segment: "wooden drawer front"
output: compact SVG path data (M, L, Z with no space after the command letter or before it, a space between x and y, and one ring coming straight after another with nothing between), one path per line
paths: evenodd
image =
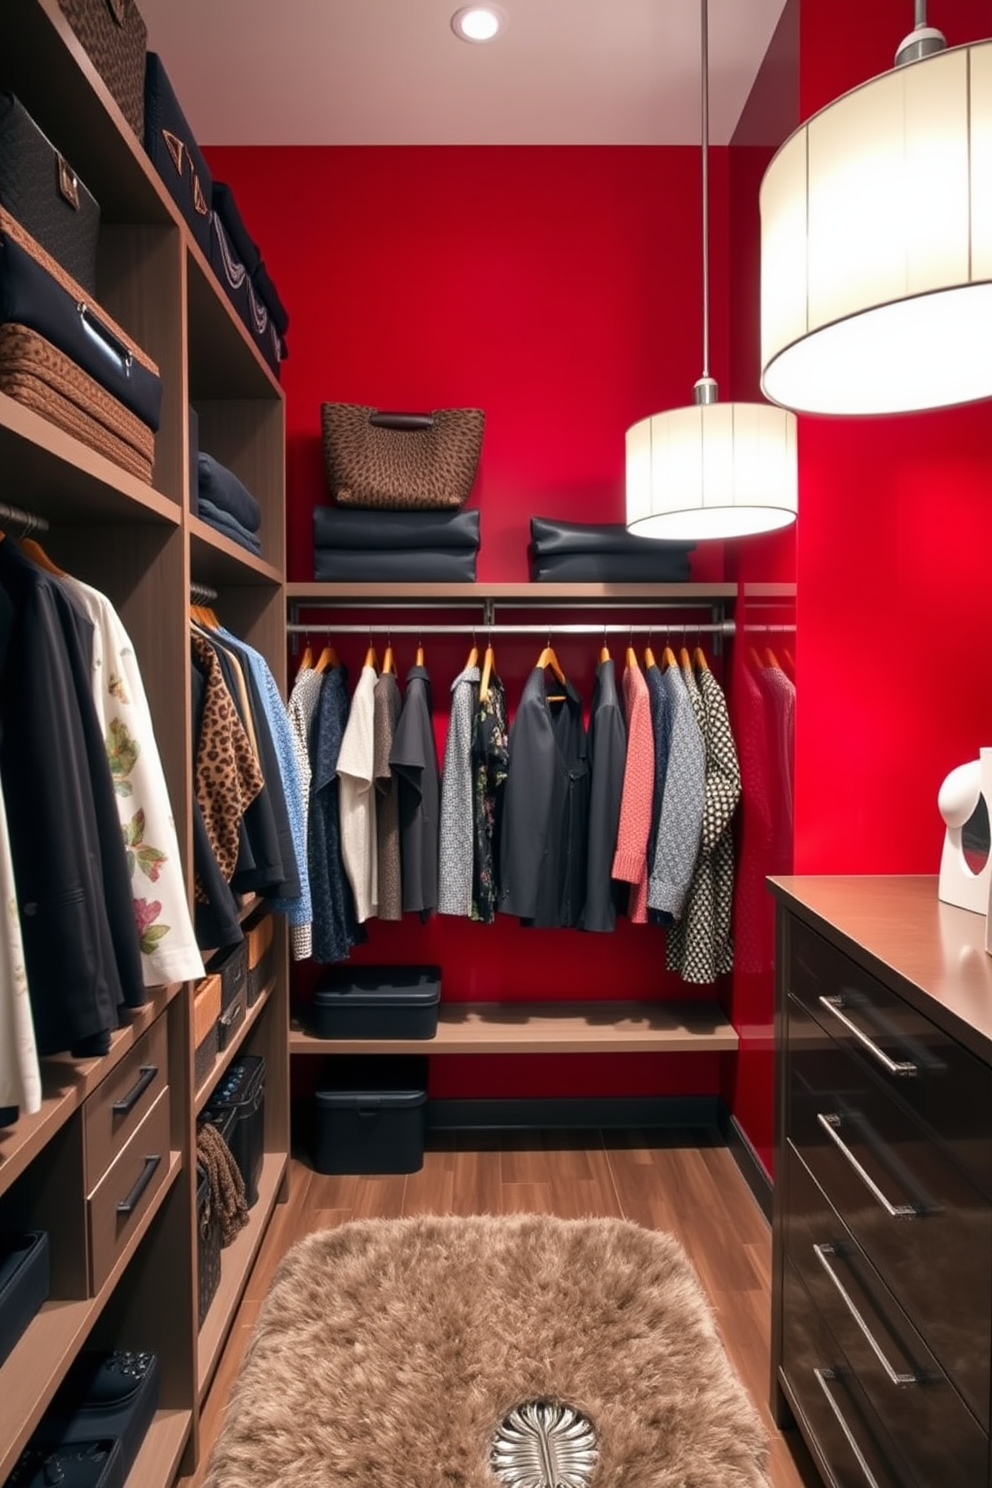
M826 1465L832 1488L932 1488L932 1484L916 1484L872 1409L855 1374L849 1369L840 1349L820 1321L814 1307L790 1263L784 1265L782 1368L808 1434L812 1437ZM981 1488L985 1477L977 1480L973 1488Z
M928 1020L798 919L790 919L790 951L786 988L836 1040L894 1090L952 1151L955 1158L987 1192L992 1197L992 1071Z
M988 1345L976 1356L974 1338L992 1331L992 1205L947 1158L928 1132L795 1003L789 1005L789 1132L795 1146L831 1204L875 1266L975 1412L983 1421L988 1419L990 1377Z
M136 1042L134 1046L85 1102L83 1108L86 1184L87 1194L93 1191L166 1086L168 1077L167 1056L167 1024L164 1014Z
M170 1112L169 1089L167 1085L87 1202L90 1251L90 1278L92 1295L99 1290L120 1254L152 1203L168 1172L170 1163Z
M787 1252L818 1310L876 1412L922 1482L967 1487L984 1481L988 1451L988 1408L981 1425L969 1411L938 1362L836 1214L792 1148L788 1157L789 1213L787 1219ZM988 1337L975 1336L974 1347L979 1360L988 1353Z

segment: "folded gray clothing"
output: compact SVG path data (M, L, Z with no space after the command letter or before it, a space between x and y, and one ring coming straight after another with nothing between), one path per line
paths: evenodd
M201 499L205 498L234 519L248 532L257 532L261 526L262 516L260 505L235 474L209 454L200 452L198 458L198 492Z
M212 503L200 496L198 516L207 524L255 554L261 554L262 548L261 541L257 534L249 531L233 517L217 508Z
M447 511L407 511L355 509L330 506L319 506L314 509L314 539L316 548L341 549L368 551L382 549L397 551L402 549L457 550L477 550L480 544L480 514L478 509Z
M396 581L414 582L429 581L447 582L460 581L474 581L476 576L476 553L472 550L372 550L366 551L319 548L315 549L315 580L333 582Z
M659 551L686 554L694 549L695 543L658 540L631 534L622 523L597 524L572 522L559 519L532 517L530 521L532 544L535 552L543 556L570 553L615 554L651 554Z
M530 557L532 581L655 582L687 582L691 575L688 553L684 549L672 552L671 546L659 542L657 553L556 553L547 557L533 552Z

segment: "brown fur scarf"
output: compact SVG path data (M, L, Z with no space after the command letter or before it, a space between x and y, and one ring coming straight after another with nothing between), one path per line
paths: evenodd
M244 1181L235 1160L222 1136L212 1124L205 1122L197 1129L197 1158L207 1174L210 1190L210 1207L219 1218L222 1248L228 1246L247 1223L249 1218Z

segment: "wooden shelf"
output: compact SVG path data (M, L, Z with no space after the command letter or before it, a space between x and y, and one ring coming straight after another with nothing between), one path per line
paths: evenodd
M536 1054L655 1052L723 1052L737 1050L739 1036L718 1004L703 1002L676 1003L590 1002L577 1003L450 1003L441 1007L436 1037L429 1039L362 1039L332 1040L313 1037L294 1024L290 1033L290 1055L419 1053L424 1054Z
M475 605L483 603L486 599L566 606L570 603L641 601L685 602L686 606L731 601L738 597L738 585L734 583L697 584L693 583L618 583L582 582L569 583L463 582L441 583L428 582L330 583L296 581L286 584L286 599L302 606L309 602L354 600L356 606L380 600L436 601L438 605L461 603Z
M11 500L64 523L91 523L96 518L169 523L178 527L182 517L179 505L8 395L0 391L0 466L3 470L5 489L11 493Z
M190 399L195 404L199 399L281 397L280 384L263 359L199 246L190 235L187 240L189 318L188 322Z
M217 1366L231 1324L277 1199L288 1162L286 1153L265 1152L258 1187L259 1197L249 1213L249 1222L230 1245L221 1251L221 1277L219 1286L199 1334L198 1352L199 1400L202 1404Z
M191 543L191 571L194 579L216 586L231 585L263 585L278 586L281 582L281 573L275 566L245 549L213 528L197 516L191 515L189 519Z
M158 1410L151 1422L126 1482L128 1488L169 1488L175 1479L192 1423L192 1410Z
M182 1154L172 1151L167 1177L97 1295L91 1298L47 1301L35 1316L0 1369L0 1482L5 1482L18 1457L119 1280L148 1231L182 1169Z
M197 1090L194 1107L194 1114L198 1116L208 1103L212 1093L223 1074L234 1060L252 1028L258 1019L275 986L274 976L263 989L252 1006L248 1009L230 1044L216 1057L209 1073Z

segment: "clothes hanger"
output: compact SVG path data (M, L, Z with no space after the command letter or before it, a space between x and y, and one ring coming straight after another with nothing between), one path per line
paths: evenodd
M364 666L378 669L378 663L377 654L374 645L370 644L365 655Z
M766 663L769 668L780 669L779 664L774 652L770 647L766 647L765 651L766 657Z
M611 660L610 650L607 641L607 633L604 625L603 643L599 652L599 662L603 663Z
M702 647L698 645L694 649L693 658L694 665L697 671L706 671L710 670L708 662Z
M37 566L58 577L66 577L66 572L58 567L50 558L41 546L35 539L26 536L21 539L20 544L22 552L34 562Z
M683 644L679 652L679 663L683 669L691 670L692 664L690 653L687 646Z
M549 643L543 649L537 661L537 668L543 671L550 668L554 676L564 688L566 681L566 677L559 663L553 648ZM547 694L545 699L549 702L566 701L567 693L560 694Z
M318 673L322 673L339 665L337 654L333 645L327 644L323 648L315 664L315 669Z
M297 677L304 671L309 670L313 668L313 662L312 647L309 640L305 646L297 672Z
M678 662L674 651L671 646L666 644L663 651L662 656L663 669L678 667Z
M489 697L489 685L491 676L495 666L495 654L491 642L487 646L485 652L481 677L479 695L480 702L485 703Z
M795 663L793 655L790 649L786 648L783 653L786 666L790 673L795 674Z
M383 675L392 674L395 672L395 661L393 648L391 642L387 642L383 660L382 671Z
M424 649L422 644L418 644L415 656L415 666L422 668L424 665Z
M644 655L644 664L645 668L656 667L656 661L652 646L649 644L645 646Z
M478 666L479 656L478 647L473 640L465 666L466 670Z
M626 649L625 656L625 668L630 669L639 670L639 663L636 653L632 644L629 644Z

